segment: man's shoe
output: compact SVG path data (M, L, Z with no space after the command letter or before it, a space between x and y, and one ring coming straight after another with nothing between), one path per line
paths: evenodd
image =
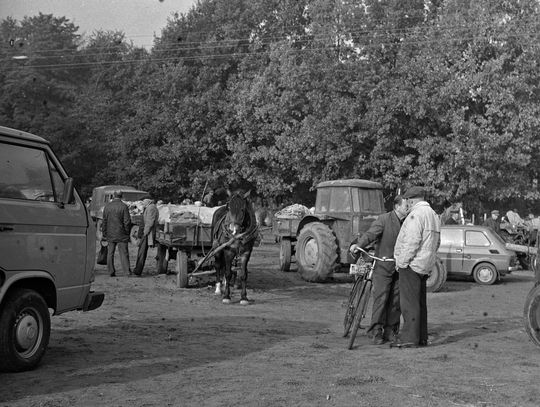
M372 344L377 345L381 345L387 342L387 340L383 337L382 333L379 332L372 337Z
M110 277L114 277L117 275L115 273L111 273L110 276Z

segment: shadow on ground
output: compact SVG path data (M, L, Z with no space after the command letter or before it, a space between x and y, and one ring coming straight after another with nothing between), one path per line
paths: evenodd
M150 377L178 372L194 367L229 359L240 358L251 353L259 352L274 345L278 342L304 335L314 335L321 332L325 326L321 324L254 317L219 317L212 318L165 319L133 321L129 322L118 320L97 328L57 330L53 331L49 348L41 364L39 378L32 372L0 375L3 389L0 393L0 402L14 401L27 396L44 395L113 383L127 383Z

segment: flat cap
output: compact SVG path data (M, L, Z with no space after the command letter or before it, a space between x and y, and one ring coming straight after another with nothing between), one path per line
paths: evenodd
M425 197L425 189L419 186L414 186L410 188L404 193L403 198L407 199L420 197L423 198Z
M499 211L497 210L493 210L492 209L491 214L499 215Z

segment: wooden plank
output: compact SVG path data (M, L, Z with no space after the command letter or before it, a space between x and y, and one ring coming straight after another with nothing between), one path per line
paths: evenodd
M536 247L529 246L523 245L519 245L510 243L506 243L505 246L509 249L517 252L533 254L537 254L538 250Z

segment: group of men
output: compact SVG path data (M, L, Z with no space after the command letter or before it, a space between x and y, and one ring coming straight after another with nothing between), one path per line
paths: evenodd
M128 206L122 200L123 195L121 191L114 191L112 200L104 206L102 226L103 238L107 243L107 268L111 277L115 277L116 273L114 262L114 255L117 246L118 248L121 266L123 274L141 276L147 255L148 247L154 245L156 231L158 226L159 213L154 201L150 196L143 198L142 203L144 208L143 213L143 225L139 226L138 243L139 244L137 258L135 267L132 272L130 267L128 247L132 225Z
M373 302L371 325L368 331L371 335L373 344L380 345L390 341L390 347L403 348L412 348L428 345L426 290L426 282L436 262L436 253L440 244L440 219L426 200L426 191L421 187L415 186L394 199L394 210L380 216L373 222L368 231L354 241L349 248L354 255L359 247L364 249L376 243L375 256L395 259L395 264L388 262L377 262L372 276L373 284L372 294ZM403 325L400 330L401 317L403 317Z

